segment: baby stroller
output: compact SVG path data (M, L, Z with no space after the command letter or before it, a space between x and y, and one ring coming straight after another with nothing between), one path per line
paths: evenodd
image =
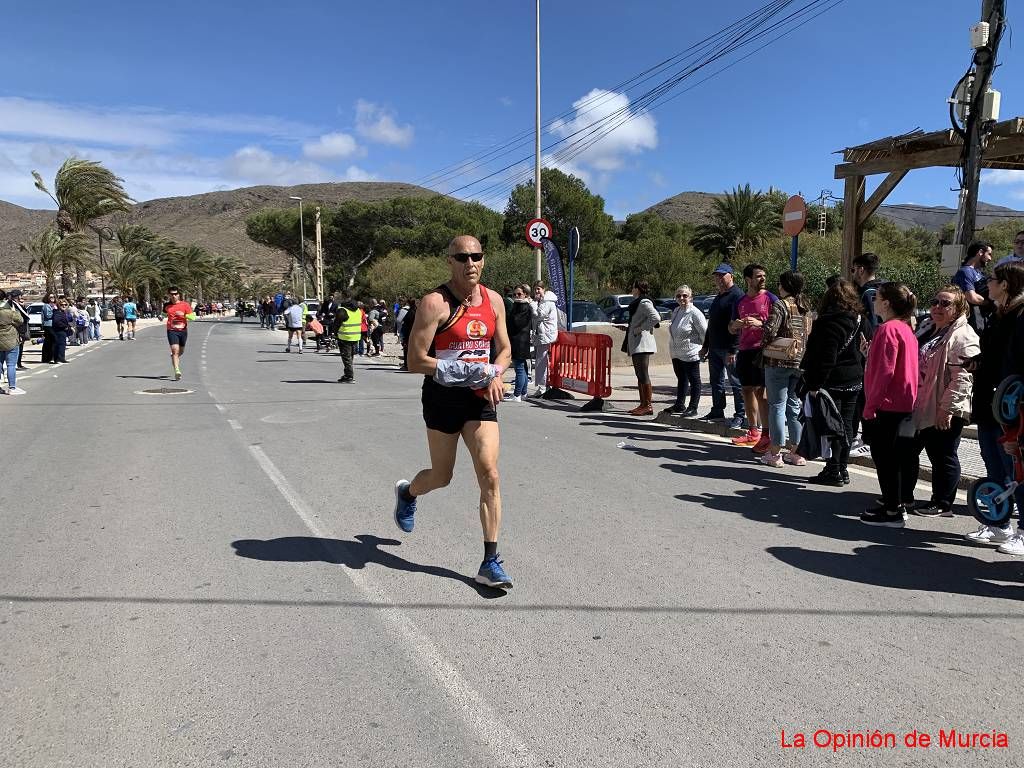
M1015 490L1024 482L1024 461L1021 454L1022 442L1024 438L1024 376L1011 376L1002 381L996 391L992 406L993 414L1004 432L998 441L1001 446L1014 445L1013 462L1013 476L1007 484L987 478L976 480L968 489L968 506L975 518L984 525L1002 528L1007 524L1013 512L1013 499Z

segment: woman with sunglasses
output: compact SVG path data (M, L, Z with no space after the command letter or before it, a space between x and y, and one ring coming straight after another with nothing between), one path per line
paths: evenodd
M707 321L703 313L692 304L692 289L685 284L676 289L675 297L678 303L671 317L669 329L671 360L677 379L677 390L675 404L670 408L671 412L686 417L693 417L697 415L702 386L700 376L700 358L707 328ZM688 396L690 405L685 405Z
M931 497L927 504L910 510L915 514L926 517L953 517L952 509L961 474L958 450L962 429L970 420L973 377L963 366L965 362L980 353L979 338L967 320L968 302L963 290L953 285L947 285L940 289L931 302L929 330L919 337L919 381L913 416L916 433L912 466L915 478L919 470L918 458L922 450L926 451L932 466Z
M996 308L981 336L980 346L981 355L968 366L974 373L973 404L973 416L977 425L979 446L988 478L1000 482L1012 477L1013 461L998 442L1003 430L995 419L992 406L996 389L1005 378L1015 375L1024 375L1024 263L1008 262L996 267L988 282L989 296ZM1024 542L1019 527L1015 534L1009 521L1003 529L982 525L975 531L966 535L966 539L974 544L999 547L999 551L1007 554L1024 555ZM1019 511L1024 509L1024 487L1019 487L1013 495Z
M58 364L66 364L66 351L68 335L72 330L73 318L69 310L69 302L62 298L52 312L53 353L53 363Z
M530 340L533 317L533 310L530 300L530 289L528 285L517 285L512 292L512 300L506 311L506 324L511 346L511 360L515 375L513 392L505 398L520 402L527 395L528 385L527 360L530 355Z

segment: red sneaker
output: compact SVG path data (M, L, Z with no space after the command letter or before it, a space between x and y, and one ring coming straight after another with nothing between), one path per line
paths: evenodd
M757 444L761 438L761 433L759 429L749 429L745 434L731 439L732 445L746 447L751 447Z
M761 437L756 444L752 446L752 450L755 454L760 455L766 454L771 443L769 435L767 433L763 433Z

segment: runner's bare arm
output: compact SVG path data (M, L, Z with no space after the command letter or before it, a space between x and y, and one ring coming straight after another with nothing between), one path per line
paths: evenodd
M440 292L432 291L424 296L418 304L414 322L408 344L408 368L410 372L433 376L436 370L437 360L429 355L429 349L439 326L449 317L450 309Z
M499 371L507 368L511 361L511 346L507 331L504 301L502 297L495 291L488 289L490 302L495 311L496 325L494 336L495 354L494 364L500 367ZM504 394L504 385L500 373L488 385L487 399L495 406L502 401Z

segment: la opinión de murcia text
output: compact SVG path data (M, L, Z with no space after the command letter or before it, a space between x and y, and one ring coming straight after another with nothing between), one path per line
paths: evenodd
M1008 734L995 731L971 732L954 729L940 729L937 735L915 729L901 735L878 730L854 731L834 731L827 729L818 729L809 736L803 732L788 732L781 729L780 744L781 749L829 749L834 752L851 749L895 749L899 748L918 749L1008 749Z

